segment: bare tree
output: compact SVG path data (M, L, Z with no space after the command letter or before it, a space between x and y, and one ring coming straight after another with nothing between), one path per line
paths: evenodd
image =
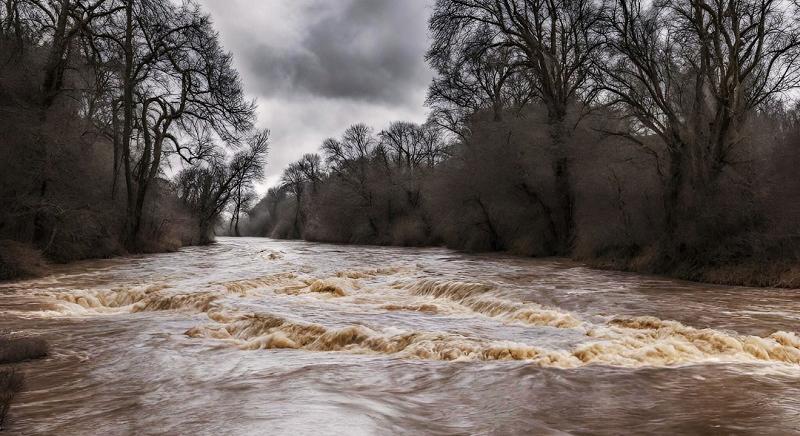
M248 138L246 149L238 152L228 161L217 159L213 160L205 166L192 166L180 172L177 178L179 196L188 207L193 211L198 223L199 233L202 243L207 242L212 235L213 228L222 213L233 201L250 187L253 183L262 179L269 141L269 131L262 130L254 133Z
M722 171L733 164L734 152L743 139L743 129L749 117L764 103L800 85L800 30L792 6L779 0L715 0L665 1L646 6L638 0L619 0L609 11L607 20L609 59L601 65L603 81L609 104L620 109L634 121L628 137L651 133L659 136L666 144L669 160L669 169L666 175L664 197L667 233L672 235L678 220L678 211L699 207L687 194L702 196L714 188Z
M595 94L591 73L601 42L598 32L601 14L600 5L590 0L438 0L430 23L433 39L432 52L447 52L451 46L473 34L484 32L488 26L491 37L486 39L486 48L502 48L513 51L513 59L518 59L530 76L535 93L547 109L552 139L553 166L559 203L563 218L560 228L561 251L566 251L571 243L574 224L573 214L574 196L572 192L566 136L570 133L566 125L569 107L578 100L591 101Z
M322 165L322 159L317 153L306 153L302 157L298 162L299 168L308 182L311 186L312 193L316 193L320 184L325 176L325 171Z
M229 224L229 233L231 233L235 236L241 236L240 225L241 216L243 212L251 209L253 203L257 198L256 193L252 188L248 188L245 184L240 184L237 188L235 193L232 197L231 202L231 218Z
M431 119L442 127L463 138L469 116L474 113L489 108L494 116L495 121L501 121L503 114L503 110L510 106L520 108L530 101L533 91L521 61L514 50L504 47L495 47L491 28L485 24L463 38L451 40L448 44L434 44L426 54L426 59L437 73L429 89L426 104L433 109Z
M421 164L425 159L425 150L419 140L419 127L414 123L398 121L390 124L388 128L380 132L379 135L382 144L388 153L388 156L394 165L410 171Z
M281 189L289 194L294 198L295 204L295 210L292 228L295 235L302 235L302 229L306 222L306 204L309 197L317 193L318 187L322 181L324 176L324 172L321 166L321 157L317 154L305 154L301 159L290 164L284 171L281 178Z
M187 151L187 146L194 144L201 146L215 143L209 134L235 146L239 135L251 128L254 115L254 105L244 99L240 81L231 64L231 57L221 49L208 17L191 0L180 4L150 0L129 0L121 3L117 13L104 15L105 20L92 27L90 45L99 58L117 66L119 97L113 99L110 116L105 117L119 149L117 155L121 163L127 194L129 245L135 245L141 225L143 208L149 188L160 174L164 156L168 153L175 153L190 164L196 158L210 155L209 150ZM181 142L188 137L202 140ZM200 136L191 134L198 131L205 132Z
M416 136L425 157L424 161L424 165L431 168L437 165L450 156L449 147L445 140L442 130L437 124L429 120L418 128Z

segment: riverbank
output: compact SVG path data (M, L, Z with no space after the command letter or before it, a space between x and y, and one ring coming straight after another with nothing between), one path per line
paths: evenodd
M675 256L671 259L660 256L651 250L633 254L628 252L594 257L584 256L574 256L573 259L584 263L592 268L657 275L695 282L720 285L771 288L796 289L800 288L800 262L791 260L766 257L758 258L750 257L739 259L729 259L723 262L713 256L688 255L682 256Z
M701 283L720 285L771 288L796 289L800 288L800 263L777 259L749 259L729 264L711 263L703 263L697 257L693 258L688 257L676 262L666 262L650 251L634 254L627 252L619 252L614 256L608 255L592 257L575 255L568 258L597 269L654 275ZM0 241L0 281L40 277L48 274L52 263L43 258L40 252L26 245L9 241ZM120 252L75 260L105 259L133 254L149 254L174 252L184 247L203 245L174 243L159 248L153 245L150 250L134 253ZM500 252L524 258L531 257L508 251ZM368 244L364 246L403 246L388 244ZM419 247L437 248L441 245L423 245ZM304 240L308 242L323 243L327 242ZM71 262L58 262L62 264Z
M0 240L0 282L36 278L48 275L52 270L54 265L65 265L82 261L108 259L139 254L151 254L176 252L184 247L207 245L214 242L213 240L205 244L194 243L190 241L178 241L174 240L160 241L153 241L146 245L140 251L130 252L119 247L113 250L107 251L98 250L95 255L84 256L67 259L62 258L57 260L50 259L32 245L10 240Z
M594 269L644 274L707 284L764 288L800 289L800 262L778 259L760 259L750 258L729 263L711 262L704 262L701 256L688 256L672 261L667 260L651 250L644 250L634 253L627 250L622 250L609 254L593 256L583 255L574 255L563 258L579 262ZM521 258L555 258L552 256L530 256L510 251L473 251L454 249L466 253L502 253ZM391 244L345 244L379 247L403 247L409 245ZM344 244L341 242L327 242L304 239L284 239L288 240L299 240L317 243ZM422 248L438 248L444 245L411 245Z
M637 258L627 259L616 259L601 258L597 259L575 259L593 268L605 270L650 274L701 283L732 286L740 286L766 288L795 289L800 289L800 264L786 262L745 262L733 265L700 266L688 264L682 264L672 270L661 270L642 265Z

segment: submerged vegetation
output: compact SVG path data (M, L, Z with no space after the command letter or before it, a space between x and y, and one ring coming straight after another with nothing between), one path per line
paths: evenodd
M0 332L0 429L1 431L12 401L16 395L22 390L24 382L24 373L12 364L34 359L46 357L48 353L48 345L43 339L31 337L17 337Z
M4 0L0 9L0 165L0 280L35 273L44 260L60 262L125 253L173 250L183 245L210 242L214 225L223 211L251 192L253 182L261 177L267 149L268 131L253 131L255 105L245 99L238 73L231 67L231 56L222 49L209 17L193 2L164 2L152 0L35 1Z
M11 368L0 368L0 430L2 430L6 417L10 408L11 402L18 392L23 388L24 378L20 371L13 367Z
M360 123L347 129L340 138L325 140L318 154L307 155L284 170L282 182L251 208L241 226L243 234L337 242L409 245L443 244L466 250L504 250L531 256L567 255L604 267L670 274L689 279L738 284L800 287L800 244L796 224L800 219L800 182L795 174L800 161L800 110L794 97L800 81L800 25L797 4L783 1L675 0L654 3L637 1L437 0L430 21L432 42L426 58L437 74L429 90L430 119L423 125L395 121L380 133Z

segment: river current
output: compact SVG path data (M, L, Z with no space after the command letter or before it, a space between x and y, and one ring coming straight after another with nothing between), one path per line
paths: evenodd
M0 330L42 336L51 343L51 357L23 364L27 387L11 407L7 429L10 434L34 435L223 434L676 434L800 434L800 291L713 286L633 274L595 270L567 260L466 254L443 249L347 246L251 238L220 238L217 244L172 253L83 262L57 267L45 278L0 284Z

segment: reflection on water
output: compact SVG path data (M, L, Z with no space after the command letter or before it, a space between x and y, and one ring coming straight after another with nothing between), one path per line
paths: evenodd
M12 410L9 430L16 434L389 434L673 433L678 432L745 433L800 433L800 295L796 291L730 288L588 269L567 261L525 259L494 255L465 255L442 249L413 249L323 245L301 242L224 238L215 246L189 248L176 253L87 262L60 267L48 278L0 285L0 329L30 331L52 342L53 357L25 364L29 383Z

